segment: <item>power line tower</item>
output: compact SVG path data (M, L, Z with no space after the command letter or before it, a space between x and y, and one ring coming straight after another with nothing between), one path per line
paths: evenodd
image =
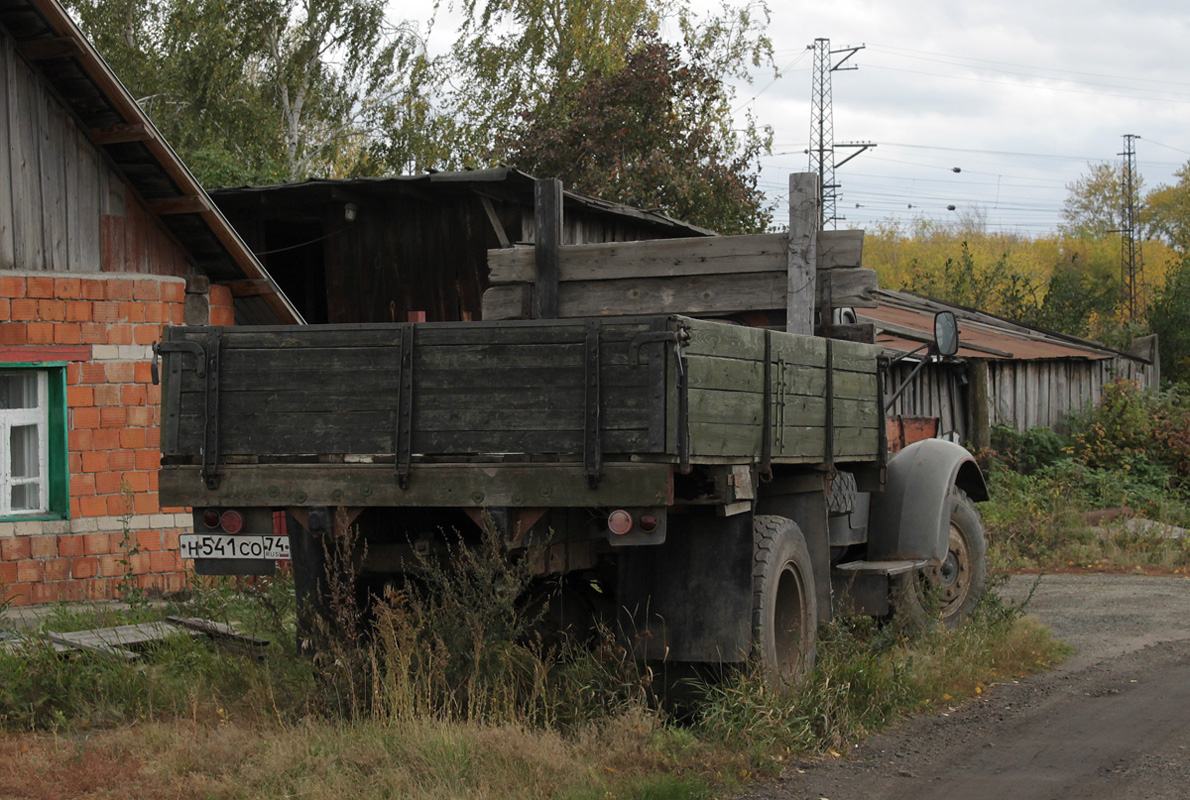
M858 69L856 65L845 66L847 60L865 46L846 47L831 51L829 38L817 38L809 48L814 50L814 74L812 92L811 125L810 145L808 150L810 171L818 173L820 190L820 225L824 228L828 222L833 228L841 217L836 214L836 206L838 185L835 180L835 169L876 144L870 143L834 143L831 79L832 72ZM846 158L836 165L835 159L836 148L857 148Z
M1138 206L1135 141L1140 136L1127 134L1123 135L1124 145L1122 170L1122 185L1123 207L1122 212L1121 283L1126 312L1129 320L1135 320L1144 309L1143 284L1143 254L1137 231Z

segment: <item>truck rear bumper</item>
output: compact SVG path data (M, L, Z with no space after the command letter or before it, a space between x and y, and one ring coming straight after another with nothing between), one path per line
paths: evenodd
M165 466L159 473L160 498L162 506L260 506L275 507L314 506L381 507L419 506L428 507L575 507L672 505L673 499L672 465L661 463L606 463L598 488L590 488L581 464L552 462L507 464L415 464L406 488L402 489L392 464L221 465L218 489L210 489L203 483L200 466Z

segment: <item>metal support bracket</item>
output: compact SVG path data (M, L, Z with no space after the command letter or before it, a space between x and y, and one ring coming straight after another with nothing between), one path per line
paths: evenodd
M760 473L767 478L772 478L772 407L773 403L772 380L772 331L765 328L764 333L763 388L762 435Z
M396 420L394 435L394 461L399 486L403 489L409 488L411 472L413 395L413 356L415 324L411 323L400 324L400 374L398 388Z
M585 322L585 400L584 423L584 473L591 489L598 488L602 475L602 446L601 435L602 429L600 371L600 338L602 323L597 318Z

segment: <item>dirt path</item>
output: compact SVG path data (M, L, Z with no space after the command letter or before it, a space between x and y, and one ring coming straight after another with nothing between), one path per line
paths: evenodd
M1190 579L1098 575L1058 575L1042 578L1028 609L1078 650L1061 668L1045 675L995 687L981 698L949 713L912 720L863 744L842 761L809 761L794 765L779 780L755 788L744 797L756 800L943 800L1117 800L1121 799L1184 800L1190 797ZM1019 600L1027 594L1035 578L1014 577L1005 593Z

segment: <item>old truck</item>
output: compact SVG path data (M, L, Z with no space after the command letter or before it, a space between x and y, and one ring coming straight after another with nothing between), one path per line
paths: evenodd
M969 613L984 583L984 536L973 502L987 498L985 484L971 454L956 444L934 438L888 454L881 347L669 313L565 319L240 328L182 327L168 329L158 349L162 360L161 502L194 509L194 529L180 544L200 573L268 573L278 559L292 558L300 598L316 603L321 539L352 525L366 545L362 574L377 585L400 575L412 558L477 538L484 523L495 527L515 557L557 588L571 617L614 616L640 658L682 662L741 662L754 657L775 675L794 675L814 660L817 624L841 613L889 614L894 602L937 602L950 625ZM941 351L954 353L954 318L938 318Z

